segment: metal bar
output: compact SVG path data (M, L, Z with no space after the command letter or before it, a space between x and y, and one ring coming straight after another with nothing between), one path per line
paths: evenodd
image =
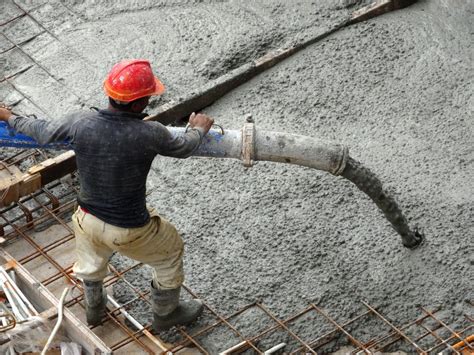
M443 344L450 348L455 354L460 355L460 353L450 345L448 343L447 345L447 340L443 340L440 336L423 324L419 324L419 326L427 331L431 335L436 339L440 341L441 343L438 345L443 345Z
M145 293L142 292L135 288L129 281L124 278L124 273L123 273L119 275L118 272L115 267L110 264L109 263L109 268L111 269L113 273L117 274L119 278L129 286L136 294L140 296L141 299L145 301L150 305L151 305L151 302L145 297Z
M34 199L45 211L48 214L54 219L71 234L75 234L74 233L73 229L68 226L62 219L58 218L56 214L52 211L56 211L54 210L55 209L51 210L46 206L40 202L39 201L37 197L34 197ZM59 210L59 207L56 209Z
M5 239L9 240L10 241L17 237L18 237L18 235L15 230L10 230L6 235L4 235ZM36 218L34 218L32 222L37 225L42 223L44 221L42 220L48 221L48 219L43 215L40 216ZM30 230L33 226L29 225L24 225L20 227L18 227L22 230L26 231ZM32 257L33 259L38 256L36 251L32 252L32 253L25 256L23 257ZM19 216L21 217L14 218L10 220L11 224L12 224L17 221L24 217L25 216ZM30 210L32 212L37 212L42 208L39 206L36 207ZM1 228L7 227L7 225L0 225L0 229ZM67 207L63 212L63 213L68 212L68 211Z
M62 245L75 238L74 234L69 234L64 237L44 246L42 249L47 252L52 250L61 245ZM19 260L18 261L23 264L25 264L33 260L37 257L40 256L40 252L35 252L35 253L27 255L28 256L23 257Z
M463 338L450 327L441 320L433 315L432 312L429 311L422 306L420 306L420 309L427 314L433 319L436 321L449 331L452 335L456 337L468 347L469 349L474 350L474 347L463 339Z
M313 345L330 336L337 333L340 329L334 329L311 341L307 344L314 349L314 345ZM350 325L356 321L372 313L370 312L372 311L368 311L354 318L347 321L340 326L344 327ZM295 354L301 352L303 349L303 347L300 347L289 354ZM319 345L315 348L316 350L322 346L328 343L328 342L332 340L332 339L320 345ZM313 310L313 306L308 309Z
M160 350L165 350L167 349L163 346L163 342L157 338L144 328L143 325L140 325L143 330L143 334L148 338L156 345L162 349ZM129 281L124 278L123 274L122 274L118 277L127 284L139 297L150 305L151 305L151 302L144 296L148 293L143 293L136 289ZM113 266L109 264L109 268L116 274L118 274L118 271Z
M137 262L137 263L121 271L120 272L115 269L114 275L104 281L104 283L107 287L108 286L114 283L123 275L127 272L136 268L143 266L144 264L140 262Z
M141 346L141 347L151 355L156 354L154 353L156 352L151 349L137 337L124 325L117 319L116 319L114 315L108 312L106 312L107 316L124 331L135 340L135 342Z
M428 354L429 353L433 351L439 347L443 345L443 343L441 343L434 346L427 350ZM472 329L474 329L474 325L471 325L461 331L460 332L460 333L464 333ZM453 335L452 334L449 338L445 339L446 343L448 341L454 340L456 337ZM464 344L466 340L463 339L463 340L457 343L456 345L459 344L459 345ZM452 347L456 349L456 346L455 345ZM440 327L442 327L441 325Z
M112 285L117 282L120 278L120 275L122 275L131 270L139 266L140 266L144 265L142 263L138 263L124 270L104 281L104 287L108 287ZM61 272L59 272L49 277L46 281L48 284L55 281L61 277ZM65 270L69 270L72 268L73 264L72 264L66 268L65 269ZM142 293L146 296L149 292L149 291ZM76 297L82 299L82 295L78 296ZM138 298L142 298L139 295Z
M26 226L27 228L30 227L34 226L34 219L32 213L25 205L20 202L17 202L18 207L21 209L24 215L27 222Z
M11 165L6 165L4 162L0 161L0 164L2 167L0 170L4 170L4 169L6 170L13 175L15 174L15 171L13 171L10 169Z
M395 343L401 339L401 336L397 332L393 331L378 339L374 339L370 341L372 343L367 347L370 349L375 349L381 351L387 347ZM406 329L425 320L425 319L429 317L428 315L424 315L398 329L402 331ZM397 337L388 343L381 346L380 343L391 337ZM420 340L430 334L426 333L418 337L414 340L415 342ZM440 309L439 308L433 311L437 313Z
M210 331L219 325L223 323L223 320L219 319L218 321L201 329L192 335L194 337L198 337ZM253 303L246 305L236 312L224 318L227 321L241 314L247 310L248 309L255 306L255 302L254 301ZM174 348L170 349L174 352L178 352L176 351L182 350L187 343L186 341L181 341L180 343L176 344Z
M28 158L29 156L37 154L37 150L35 149L31 150L19 150L18 152L14 153L4 160L4 162L8 162L13 159L14 159L23 154L27 154L27 156L26 157L22 157L13 162L12 162L7 165L14 165L15 163Z
M424 353L424 350L421 348L406 335L399 329L390 322L372 307L370 305L363 301L361 301L362 303L376 315L385 323L391 327L394 331L416 348L418 352Z
M49 199L51 203L51 210L56 210L58 207L59 209L60 203L59 198L58 198L53 194L44 186L42 189L42 191L46 194ZM70 230L72 234L72 229L70 229Z
M452 346L456 349L463 349L464 352L464 342L457 342L459 343L456 343ZM474 342L474 334L470 334L472 335L467 336L466 341L470 342Z
M1 25L0 23L0 26L4 26L13 21L19 18L26 16L26 14L24 11L23 13L17 16L12 18L12 19L7 20L7 21L2 23Z
M106 309L105 313L107 318L108 319L114 322L120 329L126 333L128 337L132 337L136 343L140 345L147 352L152 355L156 353L151 349L139 339L135 335L135 333L131 332L128 327L127 327L123 324L115 317L114 313L111 312ZM81 302L77 302L77 304L81 306L83 308L85 308L83 304ZM77 288L81 288L79 284ZM137 332L141 334L141 330ZM92 330L96 327L91 327Z
M142 325L134 318L123 308L120 305L112 296L108 295L107 296L108 300L114 307L119 308L120 308L120 313L130 321L136 328L140 330L156 345L162 350L167 350L167 347L163 345L163 342L158 339L145 329L146 328Z
M121 313L121 309L124 309L134 302L141 299L140 296L137 296L123 304L110 311L112 313L117 315ZM80 293L79 295L72 298L67 302L66 303L66 307L69 307L74 305L78 303L84 299L84 297L83 293Z
M35 66L32 64L31 64L17 71L12 74L5 76L1 79L0 78L0 83L2 83L5 81L9 82L8 80L12 78L29 70ZM8 50L11 50L16 47L13 47ZM7 50L6 52L8 52Z
M316 355L318 354L307 344L299 337L285 325L282 321L277 318L268 310L266 308L264 305L258 302L257 301L256 306L262 310L271 318L283 328L289 334L301 344L309 351L313 354Z
M134 338L135 337L139 339L139 338L144 336L141 330L136 330L138 331L132 332L132 335L134 336L127 336L119 341L110 346L113 351L117 350L125 346L130 343L135 341ZM148 330L148 327L146 327L144 328Z
M73 203L73 200L59 207L55 210L51 211L45 206L34 196L34 200L39 204L40 209L42 208L46 210L47 214L51 215L55 219L66 229L71 233L66 236L51 243L43 247L40 247L43 252L49 251L57 247L66 243L74 238L73 230L68 226L65 222L59 218L54 213L65 207L68 204ZM37 257L41 255L41 251L37 250L37 251L29 254L19 259L19 263L25 264L33 260ZM32 220L31 223L35 223L42 219L47 219L43 216Z
M56 272L58 273L54 274L47 278L41 281L42 284L46 286L62 278L63 276L61 272ZM72 272L72 268L74 264L74 263L66 267L64 267L64 269L68 274ZM49 250L44 250L47 251Z
M178 331L183 335L194 345L204 354L209 354L193 337L188 334L180 327L178 327Z
M63 224L58 218L56 218L60 223L62 225L69 231L69 234L48 244L43 247L43 250L51 250L62 244L64 244L70 240L74 238L74 234L72 230L68 226ZM74 205L75 201L71 200L58 207L50 212L54 213L64 213L70 211ZM22 257L22 258L18 260L21 263L26 263L34 259L38 256L39 252L35 251ZM33 223L36 224L42 220L48 220L47 216L42 215L32 220ZM45 208L40 202L40 205L36 208L30 211L34 212L39 210Z
M215 316L219 319L229 328L243 340L246 340L244 336L233 326L224 318L210 307L207 303L203 302L203 305ZM198 298L196 294L190 290L187 286L183 285L183 288L194 298ZM249 345L256 351L260 354L261 353L260 351L253 343L249 342Z
M333 319L321 309L314 304L312 303L311 305L316 311L322 315L339 330L346 335L353 344L364 351L365 353L370 354L372 354L371 353L361 342L356 339L347 331Z

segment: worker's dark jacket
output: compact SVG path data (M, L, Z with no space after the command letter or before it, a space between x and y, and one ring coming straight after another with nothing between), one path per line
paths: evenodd
M150 219L146 206L146 178L156 154L179 158L187 158L199 146L203 132L198 129L189 130L184 136L175 137L160 123L141 120L147 115L102 110L97 111L82 112L69 115L60 120L51 121L19 116L12 116L8 122L14 129L35 139L41 144L68 139L75 153L79 173L80 191L78 198L78 204L92 214L105 222L116 226L130 228L144 226Z

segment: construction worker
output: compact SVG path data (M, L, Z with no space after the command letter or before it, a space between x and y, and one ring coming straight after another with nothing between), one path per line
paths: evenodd
M173 225L158 215L154 209L146 206L146 181L152 162L156 155L185 158L190 156L213 124L213 119L203 114L192 114L189 120L190 129L183 136L173 136L165 126L157 122L142 120L147 115L142 113L149 101L150 96L163 94L164 85L154 76L149 62L145 60L126 60L115 65L104 82L104 90L109 98L108 109L70 114L59 120L51 121L13 115L8 109L0 108L0 118L16 130L33 138L41 144L68 139L75 153L80 183L80 191L77 199L79 206L72 217L75 234L77 260L72 269L77 277L83 280L87 321L91 325L97 325L101 323L107 301L103 283L107 270L108 261L114 251L149 265L153 268L153 279L151 283L151 298L154 316L153 326L156 331L165 330L175 325L192 323L202 313L203 307L201 300L180 301L180 290L184 279L183 268L183 241Z

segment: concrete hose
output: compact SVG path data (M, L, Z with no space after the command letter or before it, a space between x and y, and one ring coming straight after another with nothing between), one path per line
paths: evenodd
M311 137L287 133L267 131L256 131L253 124L246 123L242 130L226 130L225 132L212 129L203 139L201 144L192 154L193 156L219 158L241 159L246 167L252 166L254 161L269 161L299 165L329 172L338 176L344 169L348 154L348 149L343 145ZM186 132L186 128L174 127L169 128L173 136L182 136Z
M347 161L346 166L341 175L352 182L362 191L370 197L384 214L386 218L401 237L403 245L409 248L413 248L419 245L423 239L422 235L416 228L412 231L408 225L407 219L403 214L393 197L388 194L383 188L381 181L376 177L374 173L353 158L349 157Z
M405 217L393 197L384 190L381 182L373 172L349 156L348 149L343 145L305 136L276 132L256 130L252 121L248 121L241 130L230 130L222 131L212 130L203 138L203 142L193 155L203 157L226 158L241 159L246 167L251 167L254 161L267 161L300 165L326 171L336 176L340 175L349 180L373 200L400 236L405 247L414 248L421 243L423 236L417 229L411 230ZM175 136L184 134L185 128L169 128Z

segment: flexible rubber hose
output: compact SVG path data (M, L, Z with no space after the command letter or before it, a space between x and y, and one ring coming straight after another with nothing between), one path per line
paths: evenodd
M352 182L362 191L370 197L384 214L393 227L402 238L402 242L405 247L412 248L420 244L423 238L422 234L417 230L411 230L406 219L398 205L392 196L387 193L384 189L381 182L374 173L353 158L349 157L344 170L341 175Z
M58 305L58 319L41 353L41 355L45 355L51 344L55 336L61 325L63 317L63 310L64 300L67 295L69 291L69 288L65 288L59 300Z

